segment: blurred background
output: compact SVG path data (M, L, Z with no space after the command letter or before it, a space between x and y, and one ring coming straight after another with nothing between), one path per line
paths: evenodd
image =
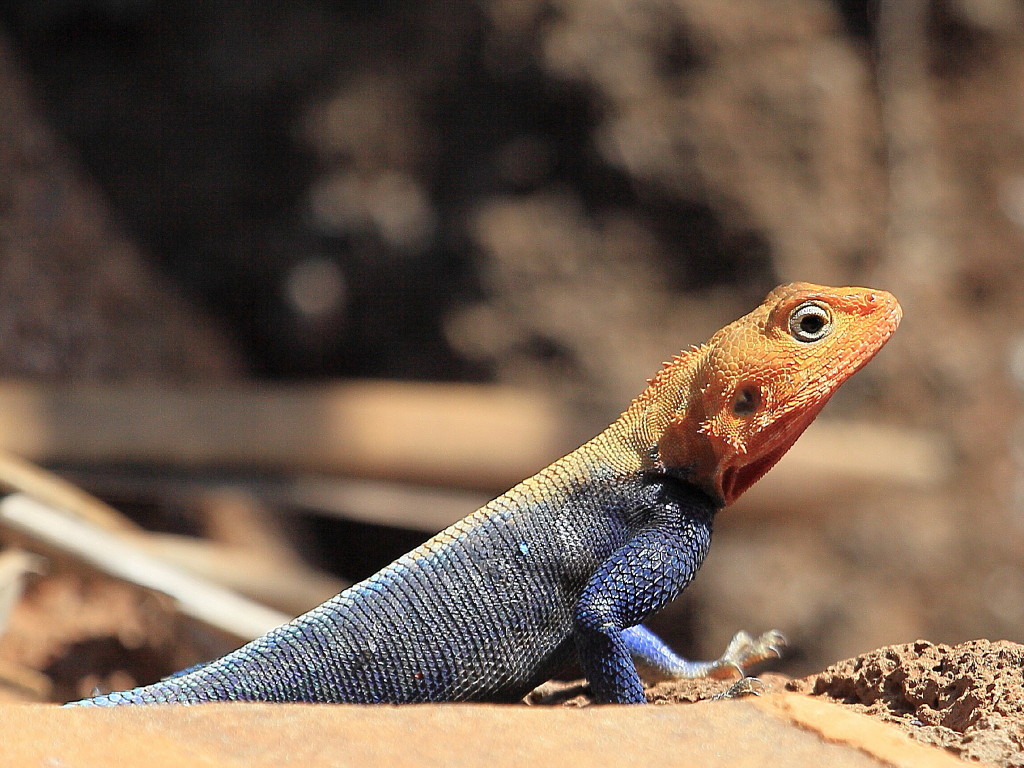
M903 302L906 320L885 351L844 387L789 457L719 522L716 541L698 580L653 626L691 657L717 657L735 630L782 629L793 645L780 669L797 675L888 643L1024 637L1024 300L1024 4L1016 0L736 0L181 0L8 0L0 9L0 444L119 508L76 522L105 530L117 544L0 519L0 696L51 701L148 681L237 645L248 632L183 613L180 602L108 574L122 544L292 616L374 570L595 433L619 413L666 358L754 307L775 284L793 280L887 288ZM0 484L26 491L7 469Z

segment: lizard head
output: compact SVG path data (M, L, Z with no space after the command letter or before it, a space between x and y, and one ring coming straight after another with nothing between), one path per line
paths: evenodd
M892 335L903 313L896 299L887 292L855 287L831 288L804 283L792 283L775 288L757 309L720 330L707 343L676 358L651 382L651 390L660 384L676 389L674 411L663 415L663 429L657 429L657 464L692 482L724 505L734 501L782 457L842 383L867 363Z

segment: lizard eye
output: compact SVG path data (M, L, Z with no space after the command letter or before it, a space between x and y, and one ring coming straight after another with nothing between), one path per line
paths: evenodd
M738 389L733 397L732 408L733 414L737 416L749 416L756 412L761 402L761 391L755 386L749 384Z
M806 343L816 342L827 336L831 332L832 320L831 315L827 308L814 302L807 302L800 305L789 315L789 330L792 336L798 341Z

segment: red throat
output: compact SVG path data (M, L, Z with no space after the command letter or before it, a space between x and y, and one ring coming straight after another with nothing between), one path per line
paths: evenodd
M740 464L727 464L721 472L717 483L725 506L729 506L753 485L783 457L810 422L808 422L795 431L790 438L776 447L765 452L757 458Z

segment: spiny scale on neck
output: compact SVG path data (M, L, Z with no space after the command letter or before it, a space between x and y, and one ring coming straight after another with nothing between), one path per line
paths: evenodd
M629 407L594 440L617 470L625 473L659 469L659 442L672 421L693 396L692 389L701 360L709 348L705 344L685 350L663 363L662 368L647 381L647 387L633 399Z

